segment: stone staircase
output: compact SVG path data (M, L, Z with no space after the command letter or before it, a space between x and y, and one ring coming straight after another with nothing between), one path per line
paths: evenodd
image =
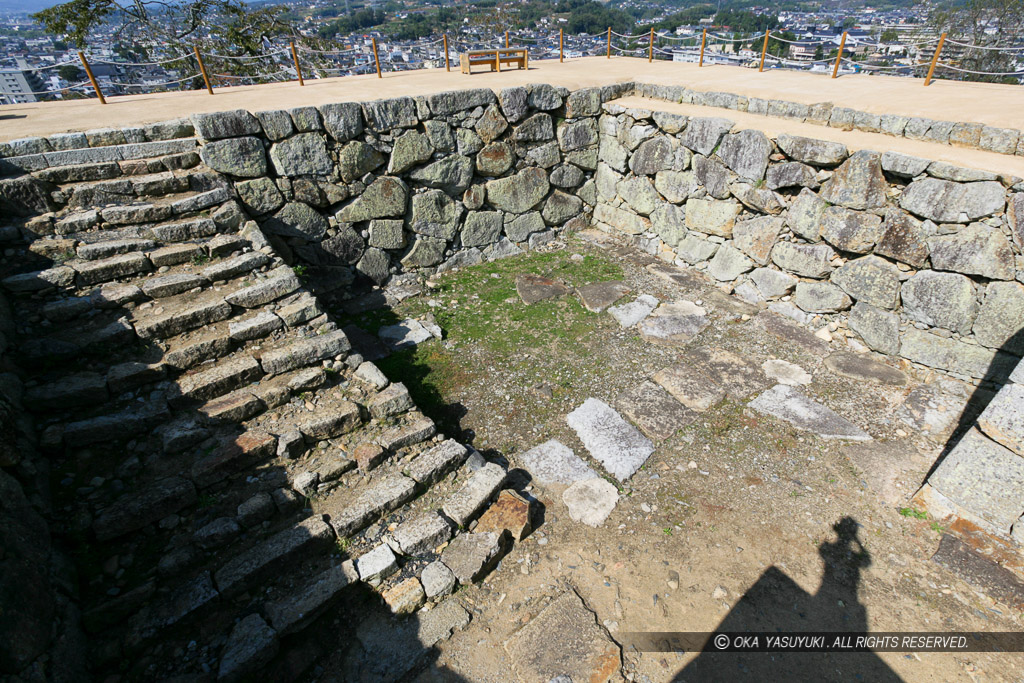
M67 536L79 560L83 622L92 644L94 672L113 672L126 660L131 679L211 672L223 680L241 680L259 670L358 579L376 588L395 612L412 612L426 600L442 601L457 579L437 558L446 545L473 521L506 481L504 468L437 434L433 421L418 412L407 390L353 352L349 341L243 211L228 180L200 165L195 139L186 135L167 141L36 152L6 159L4 170L19 169L46 191L47 212L0 231L8 253L2 280L19 322L17 354L25 381L24 402L36 422L39 447L52 458L57 533ZM452 560L458 580L471 581L507 547L507 531L470 533L469 563ZM469 614L453 603L435 613L464 624Z

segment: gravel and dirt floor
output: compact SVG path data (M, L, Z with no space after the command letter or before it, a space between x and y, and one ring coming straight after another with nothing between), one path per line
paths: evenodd
M692 280L687 288L649 270L655 259L632 249L575 236L538 251L433 277L419 293L390 308L338 316L370 332L405 318L434 319L445 335L377 362L387 375L408 385L418 406L438 422L439 430L476 447L484 456L507 458L514 487L539 501L535 527L482 582L459 590L456 596L473 613L470 625L439 644L419 681L547 681L559 674L605 680L603 653L614 655L612 680L806 680L1021 681L1024 655L999 653L932 654L744 655L636 651L630 632L789 631L1021 631L1020 611L997 602L932 559L946 528L913 508L909 501L948 439L956 415L937 416L945 428L935 435L920 432L903 402L926 383L947 396L968 396L974 388L906 366L902 386L840 375L825 366L822 342L810 334L776 337L757 324L756 309ZM563 486L534 482L517 457L539 444L555 438L604 475L565 418L591 396L629 413L623 396L664 368L689 359L700 349L724 349L758 365L776 358L798 365L813 378L799 390L872 435L869 442L828 441L747 407L748 399L726 399L669 432L640 470L618 485L620 500L598 529L571 520L562 499ZM631 290L620 303L648 293L663 301L691 300L707 309L711 324L684 346L648 344L635 328L623 329L610 314L588 312L573 293L527 306L517 294L516 277L531 273L558 280L573 288L597 281L623 281ZM565 632L572 617L529 624L554 600L583 615L590 640ZM332 659L323 664L321 680L341 680ZM841 328L829 349L847 351Z

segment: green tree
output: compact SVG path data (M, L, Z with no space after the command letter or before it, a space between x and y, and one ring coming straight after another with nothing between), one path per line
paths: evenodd
M894 43L898 41L899 37L899 32L894 28L888 28L883 30L880 36L880 42L885 43Z
M948 0L945 4L937 6L929 15L928 24L934 32L946 32L949 38L980 47L965 49L955 65L959 68L979 72L987 72L992 75L962 73L939 68L935 73L943 78L978 81L1018 83L1020 76L1007 77L994 74L1019 71L1013 51L986 50L981 48L1007 47L1019 44L1024 33L1024 0ZM940 62L951 59L940 57Z
M72 83L76 83L84 79L85 75L80 67L72 64L68 64L62 66L57 69L58 76L65 81Z

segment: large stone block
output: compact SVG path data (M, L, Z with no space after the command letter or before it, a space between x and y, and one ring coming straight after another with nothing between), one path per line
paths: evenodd
M850 312L848 322L850 329L857 333L868 347L876 351L889 355L897 355L900 350L899 325L899 318L896 314L884 311L866 303L858 302Z
M1005 191L1001 184L993 181L970 183L960 183L928 177L912 182L902 194L899 201L900 207L920 217L943 223L963 223L990 215L1003 209L1005 205Z
M977 311L973 286L969 278L962 275L925 270L919 272L907 280L902 287L903 311L910 319L961 333L969 332Z
M200 154L203 162L212 169L219 172L241 177L259 177L267 174L267 163L262 141L255 137L239 137L209 142L201 147Z
M834 166L840 164L847 158L848 154L846 146L840 143L783 134L778 136L777 143L779 147L787 156L797 161L817 166Z
M977 341L983 345L992 348L997 348L1010 353L1024 355L1024 286L1016 282L992 282L987 287L985 298L973 327L973 332Z
M723 237L731 237L736 218L742 208L740 204L733 202L692 198L686 201L685 218L686 226L693 230Z
M256 117L247 111L239 109L230 111L192 115L191 119L196 132L202 139L211 141L226 138L260 134L261 130L260 124Z
M801 276L820 279L828 276L834 268L830 262L836 253L826 245L807 245L790 242L778 242L772 250L771 258L773 263L782 269Z
M950 271L1002 280L1013 280L1015 272L1015 263L1010 243L1000 231L980 223L973 223L953 234L933 237L928 242L932 266L937 270Z
M759 131L749 129L726 135L719 146L718 154L728 167L743 179L753 182L761 181L765 177L769 156L772 150L771 144L765 134Z
M723 138L735 125L733 121L724 118L712 117L695 117L689 121L683 137L683 144L690 149L708 157L718 146Z
M270 158L276 172L279 176L312 175L328 175L334 167L333 163L327 153L326 144L322 134L310 132L293 136L271 146L270 151Z
M822 213L821 228L821 237L839 250L862 254L870 252L872 247L878 239L882 222L880 217L870 213L852 210L837 206L830 206Z
M975 429L965 435L940 463L927 482L941 494L994 527L1000 533L1009 534L1011 528L1021 515L1021 502L1024 498L1024 458L988 439Z
M831 203L852 209L861 210L884 206L888 187L882 172L879 153L863 150L855 153L835 170L831 178L822 185L821 198Z
M542 168L531 167L523 170L512 176L488 181L486 185L488 202L498 209L518 214L526 212L540 202L547 193L550 186L546 173Z
M886 212L879 239L874 249L874 253L900 261L919 268L924 265L929 255L927 236L922 223L906 212L895 208L889 208Z
M361 195L345 206L338 212L337 219L341 222L358 222L379 218L400 217L405 215L408 198L408 187L401 179L389 176L381 176L376 179Z
M903 335L901 342L900 356L923 365L944 370L978 379L986 377L1008 377L1015 367L1018 358L1014 356L916 329L911 327Z
M865 257L849 261L832 273L830 281L838 286L856 301L861 301L885 309L894 309L898 302L900 290L899 270L888 261L873 255Z

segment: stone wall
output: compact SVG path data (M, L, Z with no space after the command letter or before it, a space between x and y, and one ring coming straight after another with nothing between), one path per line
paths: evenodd
M778 117L845 130L855 130L978 149L1004 154L1024 156L1024 134L1018 129L989 126L980 123L937 120L924 117L911 117L893 113L879 114L843 107L837 107L831 102L805 104L782 100L757 98L718 91L700 91L680 86L665 86L638 82L635 86L636 94L668 101L729 109L755 114Z
M252 114L240 111L192 117L202 144L199 154L206 165L232 179L241 211L254 218L285 259L314 266L333 286L344 286L358 273L381 285L397 272L427 268L445 269L509 255L550 240L559 229L583 226L596 198L591 176L597 165L597 119L602 101L617 94L616 89L587 89L573 93L543 84L494 92L481 89L364 103L347 103Z
M50 472L47 461L36 452L31 420L22 407L23 385L11 358L15 325L7 300L0 294L0 549L0 611L0 674L21 674L24 679L81 680L85 655L73 568L71 563L52 539L48 519L51 515L48 481Z
M598 196L593 222L602 229L634 236L648 251L698 269L729 292L809 325L826 337L845 335L854 348L867 348L976 382L983 379L1002 383L1024 350L1024 341L1018 333L1024 326L1024 265L1024 182L1013 178L889 152L859 151L851 154L843 144L784 135L772 140L757 130L734 130L733 122L722 118L693 118L607 103L600 121L600 159L595 178Z

